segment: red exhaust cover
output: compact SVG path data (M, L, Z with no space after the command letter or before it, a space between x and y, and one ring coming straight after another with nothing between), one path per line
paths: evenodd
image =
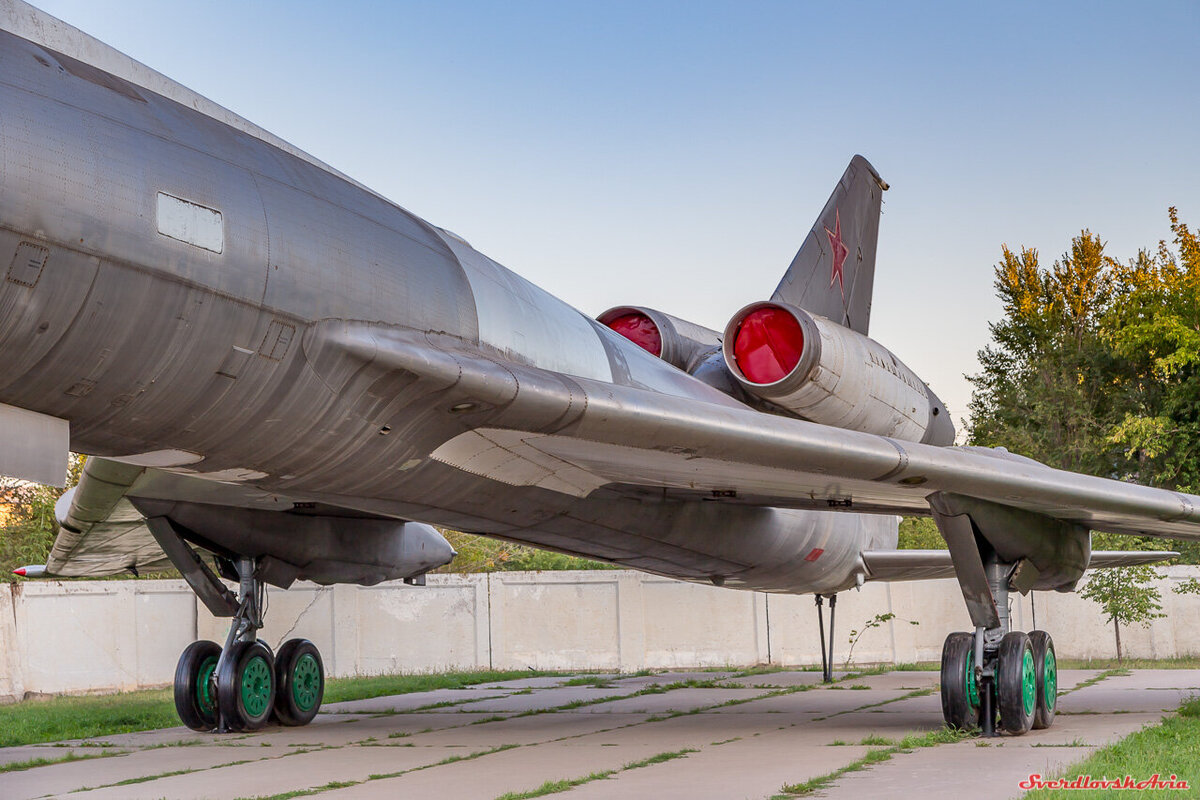
M743 319L736 333L733 351L738 368L746 379L757 384L769 384L777 382L791 373L800 360L804 346L804 335L799 323L791 313L778 307L764 306L753 311Z
M661 357L662 349L661 335L655 323L646 315L638 312L633 312L619 316L607 323L610 328L648 352L657 357Z

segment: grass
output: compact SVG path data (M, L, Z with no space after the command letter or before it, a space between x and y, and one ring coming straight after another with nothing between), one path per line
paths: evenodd
M98 753L88 753L82 754L68 753L60 757L46 758L37 758L0 764L0 774L25 770L40 767L78 761L95 759L121 755L125 755L129 751L119 750L105 750Z
M38 698L0 706L0 747L100 737L129 732L175 727L180 724L174 708L172 689L157 689L98 696ZM459 688L475 684L549 675L572 674L524 670L516 671L480 670L431 674L374 676L328 680L324 702L329 703L438 689Z
M1127 774L1136 782L1158 775L1164 780L1176 775L1190 783L1189 789L1157 789L1147 792L1157 798L1194 798L1200 775L1200 698L1194 698L1181 705L1177 716L1167 718L1157 725L1144 728L1119 741L1098 750L1085 760L1057 773L1055 777L1070 780L1083 775L1097 779L1123 779ZM1133 793L1128 790L1106 789L1033 789L1024 795L1024 800L1100 800L1107 798L1128 797Z
M103 696L63 697L29 700L14 704L0 706L0 747L5 747L70 739L82 739L179 725L170 690L150 690Z

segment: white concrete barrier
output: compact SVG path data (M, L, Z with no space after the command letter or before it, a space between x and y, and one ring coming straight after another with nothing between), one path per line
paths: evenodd
M264 640L274 647L297 635L312 639L320 649L330 676L483 668L635 671L644 668L682 668L770 663L789 666L820 663L820 648L813 596L769 595L684 583L625 570L432 575L424 588L389 582L374 587L297 585L288 591L271 590ZM114 691L170 684L180 651L198 637L223 642L229 620L212 617L182 581L54 581L10 584L0 590L0 702L30 695ZM937 661L946 633L970 627L957 582L945 580L866 586L838 596L834 642L839 667L848 656L851 631L863 631L853 649L854 664ZM1049 630L1062 658L1110 658L1115 655L1113 631L1095 604L1074 594L1038 593L1012 601L1014 628ZM1200 654L1200 596L1175 594L1171 588L1200 574L1200 566L1163 568L1158 585L1166 615L1149 626L1122 627L1122 642L1128 656L1150 658ZM868 628L869 621L886 612L897 616L884 624Z

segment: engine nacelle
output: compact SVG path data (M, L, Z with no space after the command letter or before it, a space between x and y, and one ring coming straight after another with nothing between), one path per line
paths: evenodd
M697 365L700 357L720 348L720 337L718 332L659 311L644 307L622 306L607 310L598 316L597 320L653 355L686 372L691 372Z
M943 445L953 444L955 430L942 402L912 370L876 341L822 317L784 303L758 302L739 310L726 327L723 348L726 365L737 381L750 393L809 420L841 428L872 433L909 441Z

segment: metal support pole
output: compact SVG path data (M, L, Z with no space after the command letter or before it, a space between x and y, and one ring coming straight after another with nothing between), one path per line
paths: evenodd
M823 614L822 607L824 598L818 593L815 597L815 603L817 608L819 628L819 637L821 649L821 653L822 675L823 681L828 682L826 676L828 671L824 629Z
M834 654L834 631L836 600L836 593L829 597L830 617L828 658L828 664L825 672L824 679L824 683L832 683L832 678Z

